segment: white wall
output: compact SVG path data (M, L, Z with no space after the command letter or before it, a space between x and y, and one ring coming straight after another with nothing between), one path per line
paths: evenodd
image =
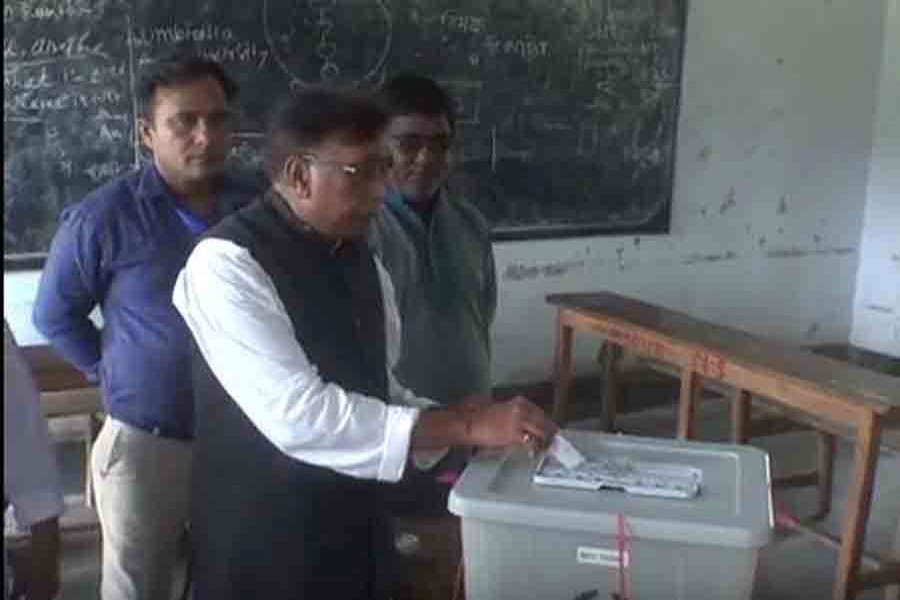
M4 316L17 340L20 345L29 345L43 343L43 337L36 331L31 323L31 313L40 275L40 272L30 271L28 272L5 272L3 297L4 307Z
M882 69L872 155L870 166L861 256L857 284L852 336L853 344L900 358L900 0L889 0L886 19Z
M554 315L544 301L545 294L558 291L612 290L791 343L845 343L849 340L883 32L885 1L819 0L757 1L734 0L691 0L688 19L671 236L600 238L559 241L507 243L496 245L501 297L495 332L495 378L500 382L544 379L551 373ZM591 360L596 344L579 344L579 360Z
M879 70L885 0L790 0L786 1L690 0L688 20L671 236L599 238L497 244L496 251L501 300L494 332L496 383L542 380L551 374L553 314L543 299L548 292L611 289L699 316L793 343L846 342L849 337ZM28 325L35 275L5 276L4 311L23 344L40 340ZM581 344L577 357L582 362L590 360L595 346Z

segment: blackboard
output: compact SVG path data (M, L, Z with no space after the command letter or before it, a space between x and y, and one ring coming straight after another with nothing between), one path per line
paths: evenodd
M113 176L135 166L143 154L135 140L135 86L143 68L179 44L191 43L197 51L219 60L241 85L240 116L233 154L234 168L258 178L264 114L275 98L303 85L325 81L373 89L395 72L412 70L430 75L444 84L456 98L459 115L454 184L487 215L498 239L600 233L667 232L669 224L686 0L344 0L21 0L4 3L4 256L39 255L47 250L61 208Z

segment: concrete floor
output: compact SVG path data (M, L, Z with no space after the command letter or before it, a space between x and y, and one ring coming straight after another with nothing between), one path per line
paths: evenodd
M808 538L796 535L778 536L777 541L762 551L757 572L754 600L829 599L837 553ZM866 541L867 551L879 554L888 554L894 544L900 544L900 483L900 454L884 449L880 458L871 516ZM63 547L63 588L59 600L84 600L97 598L99 555L99 533L83 533L66 536ZM775 475L809 470L814 466L815 441L811 434L791 433L753 441L771 453ZM640 435L670 436L674 431L675 415L674 405L623 415L619 422L624 431ZM837 450L833 511L822 526L832 533L838 534L852 452L848 443L840 443ZM718 441L726 439L728 418L726 403L713 401L702 404L699 414L698 431L700 439ZM70 490L77 490L80 483L80 451L76 445L61 450L65 486ZM777 493L777 498L800 515L810 513L815 505L815 490L802 489ZM858 596L859 600L883 599L883 591L872 590ZM596 421L584 420L572 426L590 429ZM456 572L453 565L440 565L440 571L447 573Z

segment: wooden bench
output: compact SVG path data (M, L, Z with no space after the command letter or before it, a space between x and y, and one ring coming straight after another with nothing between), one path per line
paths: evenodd
M777 488L792 487L817 486L818 506L816 511L808 517L807 521L819 521L830 513L831 507L833 472L836 435L828 433L831 428L828 421L818 416L794 409L762 397L752 396L750 406L742 406L735 402L735 389L717 380L702 379L701 384L704 391L711 392L712 398L732 400L731 427L731 440L735 443L747 443L749 439L799 431L811 431L815 433L818 447L816 471L800 473L773 479L773 486ZM681 369L668 363L651 358L642 357L635 363L636 367L680 379ZM900 452L900 442L881 437L881 451ZM615 428L616 406L607 408L607 423L610 429ZM620 393L622 385L621 371L614 367L613 379L616 393ZM603 344L598 362L605 365L607 344ZM751 412L757 415L751 420Z
M611 428L615 417L617 394L616 370L624 349L675 368L681 383L677 435L684 440L693 437L695 408L702 387L713 385L732 397L732 439L741 443L761 428L749 419L753 397L763 398L788 419L799 421L815 430L819 439L819 466L817 477L793 482L820 485L820 512L831 508L821 499L830 495L835 436L846 438L854 443L854 457L841 536L836 539L801 523L799 527L819 540L839 550L839 557L833 590L833 600L848 600L865 588L891 585L886 597L896 599L900 582L900 532L892 560L865 559L874 569L860 573L866 524L868 519L882 429L900 424L900 380L806 351L764 340L739 330L717 325L684 314L611 293L553 294L547 300L557 307L556 367L553 416L561 425L564 421L572 370L572 346L576 328L600 333L606 339L603 357L605 387L604 423Z

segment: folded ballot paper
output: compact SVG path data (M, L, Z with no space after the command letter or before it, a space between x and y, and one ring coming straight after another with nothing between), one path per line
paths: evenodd
M546 452L569 470L575 469L587 460L561 433L557 433L554 437Z
M602 490L613 490L636 495L686 499L694 497L699 493L702 480L702 470L690 466L650 462L637 462L621 456L607 456L599 460L588 461L562 434L558 433L542 457L533 475L533 481L540 485L597 491Z

